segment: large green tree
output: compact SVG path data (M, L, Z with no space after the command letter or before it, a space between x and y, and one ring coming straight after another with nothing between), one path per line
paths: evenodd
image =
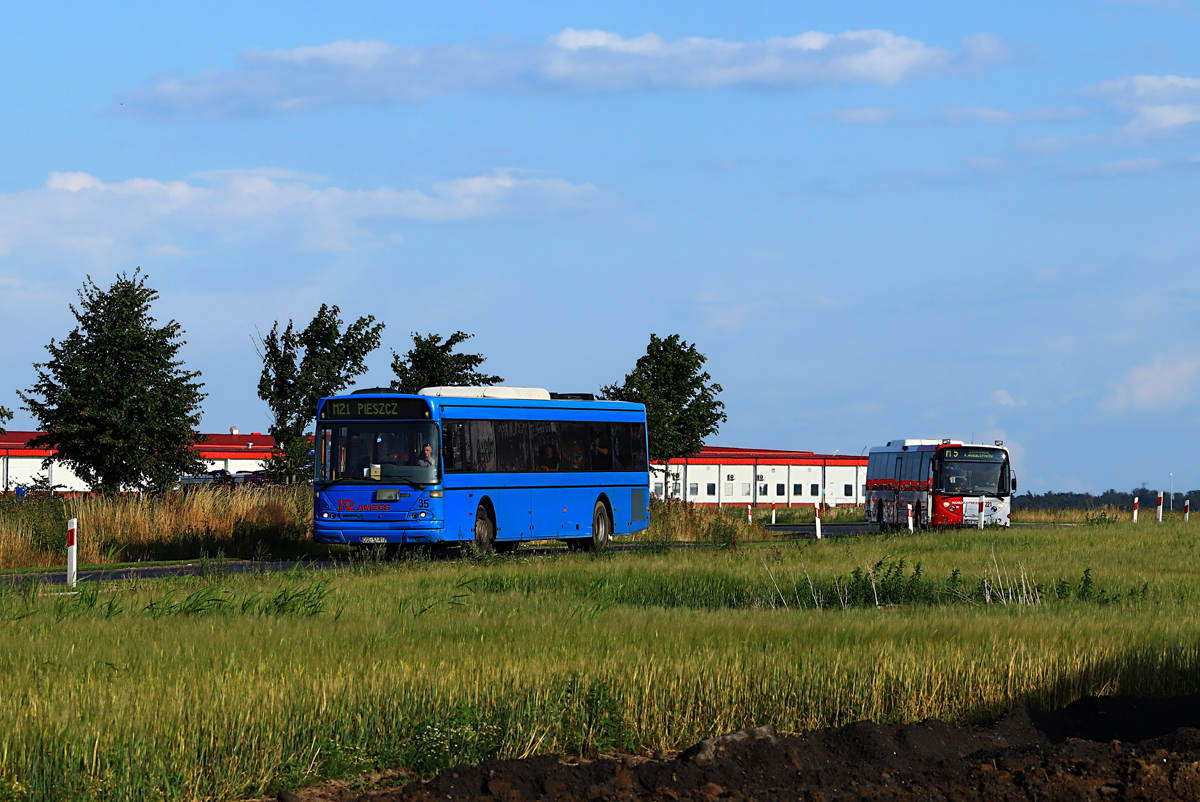
M5 421L11 420L13 417L13 413L5 407L0 406L0 434L6 434L7 432L3 425Z
M493 385L505 381L501 377L482 373L477 370L486 358L479 354L454 353L454 348L474 335L457 331L445 340L438 334L421 335L413 333L413 346L403 357L393 351L392 369L397 378L391 382L392 388L404 393L415 393L426 387L445 386L470 386Z
M291 482L312 476L311 437L319 400L345 389L354 378L365 373L365 358L379 346L384 323L375 323L374 316L361 317L343 330L339 307L323 304L311 322L299 332L290 319L282 332L277 320L268 335L258 341L263 367L258 386L258 396L268 404L273 420L269 431L276 444L275 452L267 466L268 475L275 481Z
M159 298L139 269L132 275L121 273L107 290L98 287L89 276L79 294L79 306L69 306L79 325L60 343L52 340L47 347L50 361L34 364L38 380L28 392L18 393L45 433L32 440L32 445L56 449L56 459L66 464L96 491L108 493L128 489L166 490L183 474L205 470L193 447L202 437L196 433L204 397L199 372L187 371L178 357L183 331L175 320L159 327L151 314L151 304Z
M722 390L720 384L712 383L710 375L702 370L706 357L676 334L662 339L652 333L647 350L623 382L602 387L600 392L603 398L641 403L646 406L650 459L660 461L694 455L700 451L706 438L716 433L720 424L727 419L723 404L717 397Z

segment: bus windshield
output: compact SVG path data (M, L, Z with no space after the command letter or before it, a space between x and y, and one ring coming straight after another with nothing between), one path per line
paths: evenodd
M949 495L961 496L968 495L1007 495L1007 478L1006 463L1001 461L959 461L945 459L941 461L937 474L936 492Z
M380 421L368 423L339 423L317 429L315 483L325 483L337 481L375 483L404 483L421 485L438 483L440 475L439 461L440 451L437 425L433 423Z

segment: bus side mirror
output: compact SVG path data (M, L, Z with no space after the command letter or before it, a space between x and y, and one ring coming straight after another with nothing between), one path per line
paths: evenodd
M1015 476L1013 476L1012 479L1011 484L1011 488L1014 493L1017 489L1017 480Z

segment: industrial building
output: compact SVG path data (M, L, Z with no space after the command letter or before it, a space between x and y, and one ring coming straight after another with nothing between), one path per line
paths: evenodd
M30 486L41 476L62 492L87 492L91 488L65 465L53 459L55 452L51 449L30 447L29 442L43 433L26 431L10 431L0 436L0 488L7 492L21 486ZM240 471L255 471L263 469L263 461L269 457L274 447L274 438L260 433L242 434L234 427L229 434L215 434L201 435L206 439L195 446L200 458L206 462L210 471L223 469L235 474ZM41 465L47 457L53 460L45 470Z
M866 456L824 455L811 452L705 446L699 453L691 457L671 460L664 479L664 465L660 462L651 464L650 490L659 498L671 497L689 502L722 506L727 504L748 505L811 506L820 502L833 506L862 505L865 499L867 460Z

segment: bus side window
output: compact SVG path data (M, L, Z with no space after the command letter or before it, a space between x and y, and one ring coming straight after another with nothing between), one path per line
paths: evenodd
M869 454L868 460L867 477L868 481L872 481L881 478L880 462L883 455L878 453Z
M561 448L560 453L560 470L567 471L585 471L589 469L587 442L587 423L564 422L559 424Z
M932 454L929 452L922 452L921 457L919 480L923 485L927 484L931 476L930 467Z
M641 423L635 423L631 425L631 439L632 469L636 471L645 471L648 469L646 451L646 437L645 424Z
M475 472L494 472L496 468L496 443L493 422L480 420L471 422L472 450Z
M554 422L539 421L529 423L530 441L533 454L535 471L559 471L559 450L558 424Z
M458 473L471 471L473 466L471 456L469 432L469 422L463 421L443 421L443 457L445 465L445 470L449 473Z
M626 423L611 423L613 451L613 469L623 471L630 470L632 466L631 439L630 424Z
M588 427L589 456L591 461L591 470L596 471L610 471L613 467L612 444L609 423L591 423Z
M505 472L527 472L532 469L528 438L528 423L524 421L495 421L494 426L496 436L499 470Z
M896 460L898 455L894 451L886 454L886 460L883 465L884 470L883 474L880 478L887 482L888 486L894 486L893 480L895 475Z

